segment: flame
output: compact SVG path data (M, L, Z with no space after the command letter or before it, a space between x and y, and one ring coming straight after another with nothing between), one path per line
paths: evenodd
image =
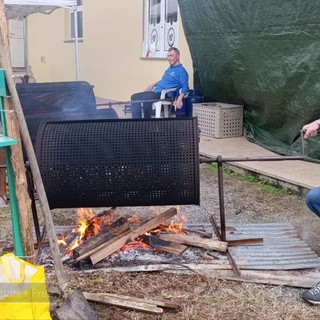
M86 208L80 208L76 210L77 218L77 228L73 229L67 236L59 238L58 241L59 246L64 247L66 252L70 252L84 241L89 239L93 236L98 234L106 225L111 225L113 221L113 217L112 214L101 215L100 213L98 216L90 209ZM187 232L183 231L183 225L187 220L186 216L176 217L176 215L169 225L162 224L151 230L147 234L155 235L164 232L180 234L186 234ZM150 249L151 246L138 239L125 245L119 250L116 252L134 249ZM139 217L135 215L127 219L129 223L136 223L140 222Z
M77 218L76 222L77 224L77 228L72 230L70 234L74 234L77 233L77 237L75 241L70 244L67 243L67 239L64 237L58 239L58 244L63 247L69 246L68 251L72 250L78 246L85 240L90 238L93 236L98 234L104 225L109 225L112 223L112 219L111 215L102 216L98 218L91 209L85 208L80 208L76 210Z
M67 244L64 238L59 239L56 241L58 241L58 245L63 247L67 246Z
M120 250L116 251L118 252L122 251L126 251L134 249L150 249L151 247L143 242L138 240L125 244Z
M135 216L129 217L127 220L127 221L132 223L136 223L140 222L140 218L136 215Z
M187 220L186 216L183 216L179 217L173 217L175 218L171 221L169 225L166 225L162 224L151 230L151 233L157 233L163 231L170 233L181 234L187 234L187 232L183 231L183 226L186 222Z

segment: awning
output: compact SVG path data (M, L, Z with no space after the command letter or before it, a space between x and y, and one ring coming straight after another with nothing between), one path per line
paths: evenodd
M77 29L78 31L77 10L77 0L4 0L6 11L6 15L7 19L22 19L33 13L50 13L54 10L58 8L64 8L73 11L74 16L75 44L75 51L76 73L76 80L79 80L79 64L78 41L78 36Z
M42 13L49 13L54 10L58 8L62 8L71 9L75 8L77 4L77 0L3 0L6 7L6 15L8 19L13 19L24 18L30 14L39 12Z

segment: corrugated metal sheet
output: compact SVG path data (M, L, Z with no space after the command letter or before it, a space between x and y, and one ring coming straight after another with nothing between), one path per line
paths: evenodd
M315 252L313 252L307 243L301 239L298 233L290 223L246 223L242 224L228 223L226 230L227 240L233 240L255 238L263 238L263 244L253 245L244 245L229 247L229 251L240 270L291 270L320 268L320 259ZM214 233L210 224L193 224L186 227L190 229L200 230ZM219 260L224 262L225 258L221 256Z

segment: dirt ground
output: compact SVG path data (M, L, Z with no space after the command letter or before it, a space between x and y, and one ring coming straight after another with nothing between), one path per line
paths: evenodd
M299 297L303 289L281 286L265 285L221 280L199 274L187 275L182 275L158 272L107 273L100 270L91 273L73 272L66 273L72 288L79 288L83 291L95 293L105 292L142 298L174 302L180 306L178 310L171 310L165 309L163 314L157 315L94 303L90 303L101 320L107 319L118 320L126 319L143 320L148 319L177 320L204 320L213 319L236 320L261 319L265 320L294 319L308 320L320 318L320 307L307 304ZM319 256L320 254L320 219L314 216L305 205L304 196L295 194L287 190L277 189L260 181L252 176L235 174L228 170L224 175L224 193L227 222L248 222L253 223L276 222L291 222L301 236ZM207 164L201 164L201 206L181 206L178 215L187 215L189 223L210 223L209 216L214 215L218 221L219 211L217 171ZM149 208L121 208L117 209L120 216L125 215L139 215L142 219L153 216L159 211L164 211L165 208L147 207ZM54 220L56 225L64 225L73 224L75 217L71 210L62 209L52 211ZM1 224L2 243L6 241L10 242L10 226ZM53 319L56 319L55 310L60 302L55 295L50 295ZM8 208L0 208L0 217L3 222L8 215ZM47 271L49 285L56 283L50 267Z

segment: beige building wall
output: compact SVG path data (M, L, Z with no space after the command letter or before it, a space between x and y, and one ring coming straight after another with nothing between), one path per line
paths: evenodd
M83 0L83 29L84 37L83 42L79 44L80 80L87 81L93 85L96 96L118 100L128 100L133 92L142 91L150 83L160 79L168 64L165 59L146 59L140 58L141 52L141 43L143 39L143 0L120 0L116 1L106 0L102 1L94 0L89 1ZM75 66L75 56L74 43L66 43L67 25L69 11L60 8L50 15L35 14L28 17L29 63L34 76L37 82L73 81L76 77ZM193 73L191 56L186 41L180 19L178 41L181 54L181 61L189 73L190 77L189 86L193 88Z

